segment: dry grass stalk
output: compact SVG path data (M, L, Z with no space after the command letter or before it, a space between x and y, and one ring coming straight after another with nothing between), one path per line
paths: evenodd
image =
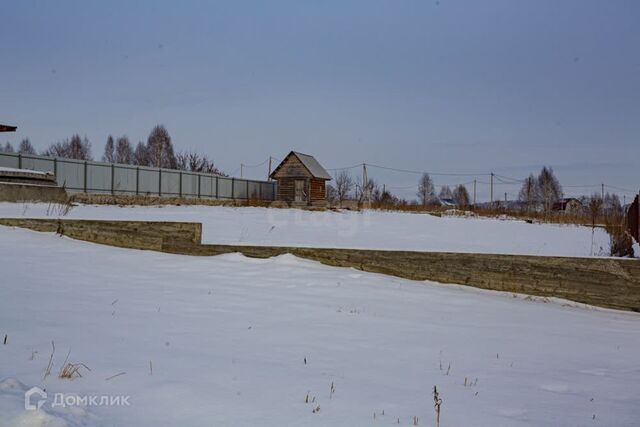
M51 342L52 346L52 351L50 355L49 361L44 374L43 380L47 378L51 373L51 371L53 363L53 359L55 352L55 346L54 341Z
M83 368L90 371L89 367L82 363L66 363L61 369L58 375L59 379L71 379L83 376L82 375L79 370Z
M126 372L121 372L104 379L107 381L115 378L126 374Z
M70 354L70 350L58 374L58 378L63 379L74 379L72 378L82 377L80 370L83 368L91 372L91 369L82 363L75 363L67 362Z
M440 397L436 386L434 386L433 393L434 406L436 414L436 427L440 427L440 410L442 402L442 400Z
M75 206L71 201L71 199L68 199L63 202L49 202L46 212L46 216L53 216L58 217L63 216L67 216L69 213Z

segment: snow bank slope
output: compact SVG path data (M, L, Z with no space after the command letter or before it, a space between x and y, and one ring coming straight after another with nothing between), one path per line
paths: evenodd
M67 425L80 418L86 425L152 426L350 426L409 425L416 415L420 425L434 425L431 391L436 384L443 398L441 426L633 426L640 416L640 371L636 360L640 351L640 315L566 306L456 286L416 282L325 266L287 256L266 260L248 259L236 254L214 257L191 257L107 247L24 230L0 227L0 336L8 335L7 345L0 345L0 379L15 378L27 387L40 386L50 395L130 396L130 406L98 406L56 415L45 403L46 417L55 416ZM0 389L0 426L17 425L24 412L21 392ZM92 369L73 381L54 378L68 351L72 362L82 362ZM53 375L42 381L54 340L56 345Z
M609 255L609 238L604 230L598 229L592 234L592 230L586 227L539 224L528 224L522 221L454 218L440 218L425 214L367 211L363 213L351 212L313 212L290 209L243 208L194 206L139 207L87 206L74 207L68 218L190 221L203 223L203 239L205 243L277 245L282 246L335 247L464 252L572 256ZM0 203L0 217L14 217L18 216L37 217L47 216L48 204L20 204Z

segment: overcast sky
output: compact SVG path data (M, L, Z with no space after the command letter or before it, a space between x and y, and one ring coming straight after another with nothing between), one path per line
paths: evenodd
M472 174L494 172L519 179L547 164L554 167L568 195L599 190L600 183L637 191L640 187L640 6L639 0L422 1L247 1L191 2L165 1L85 2L4 0L0 30L0 123L18 125L18 133L0 136L15 143L28 136L38 149L79 132L92 140L94 157L99 158L108 134L129 136L132 141L145 140L154 124L165 124L177 149L191 149L208 153L224 171L238 175L240 163L259 164L270 156L281 158L292 149L312 154L327 168L338 168L364 162L403 169ZM418 176L370 168L369 175L406 196L413 196ZM470 182L473 176L434 176L436 184ZM517 186L503 185L495 193L515 198ZM256 178L266 176L266 164L245 173ZM488 196L487 187L479 183L479 198Z

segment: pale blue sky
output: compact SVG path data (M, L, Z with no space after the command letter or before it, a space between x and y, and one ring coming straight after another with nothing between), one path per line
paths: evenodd
M638 190L640 180L640 2L619 0L365 1L86 2L2 1L0 83L0 123L19 125L19 133L0 136L15 143L27 135L38 149L77 132L92 140L95 157L99 157L108 133L128 135L133 141L144 140L157 122L166 125L177 148L207 152L228 173L236 171L241 163L258 164L270 155L280 158L292 149L315 155L328 169L366 162L407 169L472 173L494 172L521 178L545 164L553 166L564 185L609 185ZM370 175L392 188L413 185L418 176L370 170ZM437 184L470 181L467 177L436 177ZM515 197L517 187L505 186L495 192ZM253 177L266 176L266 167L248 170ZM567 194L598 190L566 187ZM413 188L397 191L411 197Z

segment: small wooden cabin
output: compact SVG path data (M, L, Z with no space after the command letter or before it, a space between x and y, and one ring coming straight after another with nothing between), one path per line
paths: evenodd
M277 181L277 193L276 200L286 202L293 206L326 206L326 181L331 180L331 176L319 163L313 156L291 151L275 169L269 177Z

